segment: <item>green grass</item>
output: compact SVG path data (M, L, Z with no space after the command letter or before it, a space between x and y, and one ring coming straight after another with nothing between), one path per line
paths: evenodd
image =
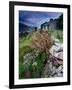
M32 42L32 35L29 34L27 37L23 37L19 39L19 48L21 48L25 46L29 46Z
M63 30L51 30L53 31L49 31L47 32L51 35L49 36L54 36L55 38L60 40L61 43L63 43Z

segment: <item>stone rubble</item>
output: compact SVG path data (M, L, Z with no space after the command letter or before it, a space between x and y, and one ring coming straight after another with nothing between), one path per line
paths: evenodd
M63 75L63 45L62 44L58 42L58 44L56 41L55 45L52 46L49 51L50 54L49 59L47 62L46 66L45 64L44 72L42 76L43 77L47 77L45 78L50 77L62 77Z

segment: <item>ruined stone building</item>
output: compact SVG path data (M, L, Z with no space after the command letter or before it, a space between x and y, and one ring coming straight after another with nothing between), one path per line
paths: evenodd
M41 24L41 30L56 30L58 28L57 25L57 20L55 18L54 20L52 19L51 18L49 22L44 22L46 23Z

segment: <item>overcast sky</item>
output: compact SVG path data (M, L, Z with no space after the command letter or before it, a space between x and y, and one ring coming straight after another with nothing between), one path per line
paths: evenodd
M62 13L56 12L44 12L30 11L19 11L19 23L25 24L29 26L35 27L39 27L42 23L49 21L51 19L55 19L59 17Z

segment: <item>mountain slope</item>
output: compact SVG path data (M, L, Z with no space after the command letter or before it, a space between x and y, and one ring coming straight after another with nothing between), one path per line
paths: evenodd
M19 23L19 32L22 32L31 31L35 28L33 27L31 27L21 23Z

